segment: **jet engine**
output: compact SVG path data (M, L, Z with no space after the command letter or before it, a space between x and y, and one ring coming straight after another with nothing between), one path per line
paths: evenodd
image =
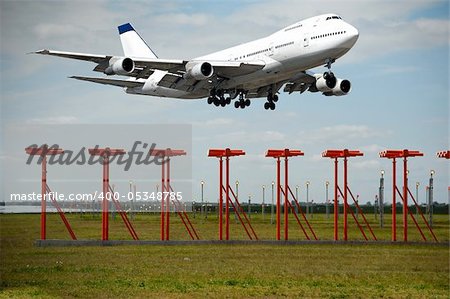
M337 81L337 80L333 73L329 73L325 72L324 74L315 74L314 77L316 78L316 82L309 88L309 91L313 92L317 92L319 91L323 93L327 92L331 92L336 85Z
M329 92L324 92L324 95L328 96L332 96L332 95L336 96L340 96L347 95L351 90L351 83L349 80L343 79L337 79L336 86Z
M128 75L134 71L135 66L134 61L130 58L124 57L126 58L111 58L109 62L109 66L105 69L104 73L108 75Z
M188 79L193 78L200 81L201 80L205 80L209 78L213 75L214 71L213 67L210 63L206 62L190 62L186 64L186 73L184 76L185 79Z

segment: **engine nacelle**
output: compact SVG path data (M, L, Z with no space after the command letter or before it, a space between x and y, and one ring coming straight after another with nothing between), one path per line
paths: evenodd
M326 72L327 73L321 74L315 74L316 82L309 89L309 91L313 92L317 92L319 91L323 93L330 92L336 87L337 80L334 74L330 74Z
M127 75L133 72L135 67L134 61L130 58L127 57L123 58L113 58L115 57L111 58L109 62L109 66L105 69L104 73L108 75Z
M214 71L213 67L210 63L206 62L190 62L186 64L186 73L184 76L185 79L188 79L193 78L200 81L201 80L205 80L209 78L213 75Z
M337 79L337 82L335 87L329 92L325 92L324 95L328 96L332 96L332 95L336 96L340 96L347 95L351 90L351 83L349 80L343 79Z

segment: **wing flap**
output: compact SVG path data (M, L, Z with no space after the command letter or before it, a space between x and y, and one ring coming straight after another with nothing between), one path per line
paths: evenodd
M240 76L247 75L262 69L265 67L265 63L262 61L242 62L234 61L236 62L228 61L212 61L211 64L214 68L215 72L219 77L223 77L228 78Z
M127 87L129 88L140 87L144 85L144 82L132 81L126 80L122 80L103 78L88 77L76 76L72 76L68 78L70 78L85 81L97 83L107 85L111 85L120 87L124 88Z

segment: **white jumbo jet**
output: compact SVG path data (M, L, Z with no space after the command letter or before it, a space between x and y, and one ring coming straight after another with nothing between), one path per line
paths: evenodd
M359 38L359 31L336 14L324 14L298 22L266 37L191 60L160 59L156 55L129 23L118 26L124 56L97 55L49 50L39 50L34 53L88 61L98 64L93 70L108 75L117 75L130 77L126 80L104 78L73 76L69 78L122 87L129 94L134 94L185 99L193 99L208 98L207 103L224 107L236 99L234 106L242 109L250 105L250 98L267 98L263 108L274 110L279 91L284 86L284 92L319 92L327 96L342 96L350 92L351 84L349 80L336 78L331 71L331 65L350 50ZM323 73L315 74L308 70L323 65L329 69Z

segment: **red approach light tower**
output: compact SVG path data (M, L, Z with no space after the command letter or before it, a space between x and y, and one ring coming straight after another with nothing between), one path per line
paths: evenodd
M36 155L41 157L41 163L42 167L41 176L41 229L40 234L41 240L46 240L46 196L51 200L53 205L57 210L70 235L73 240L77 239L64 213L55 199L53 194L47 182L47 156L53 156L57 155L64 154L64 150L60 148L56 148L48 147L48 145L44 145L41 147L31 147L25 148L25 152L29 155Z
M284 239L288 241L288 207L290 208L300 227L308 240L310 240L310 238L300 221L296 212L294 208L289 200L289 194L291 195L295 202L298 209L302 214L303 218L307 225L315 240L317 240L317 237L304 214L300 206L297 198L293 195L292 191L289 186L288 181L288 168L288 161L289 157L303 156L304 154L301 150L279 149L269 149L265 156L275 158L277 161L277 190L276 213L276 236L277 240L281 240L281 221L280 217L281 211L281 192L284 196ZM281 182L281 158L284 158L285 163L284 186L284 190L282 189Z
M259 240L246 214L240 204L229 183L229 161L230 157L246 155L243 150L232 150L227 148L225 149L210 149L208 153L208 157L215 157L219 159L219 240L223 240L223 192L225 192L225 240L229 240L229 209L231 204L239 220L247 234L250 240L254 239ZM226 163L225 168L225 187L223 183L223 158L225 158ZM235 200L234 204L230 197L230 191ZM246 221L242 220L241 213Z
M371 227L354 197L348 185L348 158L353 157L363 156L363 153L358 150L350 150L346 149L340 150L336 150L327 150L322 153L322 157L327 157L333 159L335 164L334 171L334 240L337 241L339 237L338 230L338 215L339 211L338 206L338 191L343 198L344 230L344 240L347 241L348 239L348 212L350 212L359 228L366 241L368 239L362 227L353 212L350 208L348 204L348 195L349 193L355 205L362 217L374 240L377 240L376 236L375 236ZM344 178L343 176L344 191L341 190L338 184L338 159L341 158L344 160Z
M414 197L408 187L408 158L413 157L419 157L424 155L421 151L405 149L403 150L386 150L379 153L380 158L385 158L392 159L393 167L393 180L392 215L392 241L396 241L396 195L398 194L402 200L403 204L403 241L408 242L408 212L411 217L422 237L426 242L426 238L416 220L413 214L408 207L408 194L410 195L428 229L436 242L438 241L432 229L420 209ZM402 195L397 185L396 176L396 159L403 158L403 191Z
M123 210L119 202L115 197L115 195L109 183L109 160L111 156L123 155L126 154L126 151L122 149L112 149L108 147L106 148L93 148L88 150L90 155L98 156L102 157L103 172L102 195L103 196L102 203L102 240L106 242L109 238L109 213L108 209L110 200L114 203L115 207L122 219L130 234L134 240L139 240L138 236L135 231L125 212Z
M161 213L160 230L161 240L170 240L170 206L171 200L174 205L177 213L185 227L192 240L199 240L199 237L186 212L179 200L171 195L174 191L170 183L170 165L171 157L180 156L185 156L186 154L185 150L162 149L153 149L149 151L149 156L162 157L161 170L162 168L161 177L161 194L162 192L161 201Z

